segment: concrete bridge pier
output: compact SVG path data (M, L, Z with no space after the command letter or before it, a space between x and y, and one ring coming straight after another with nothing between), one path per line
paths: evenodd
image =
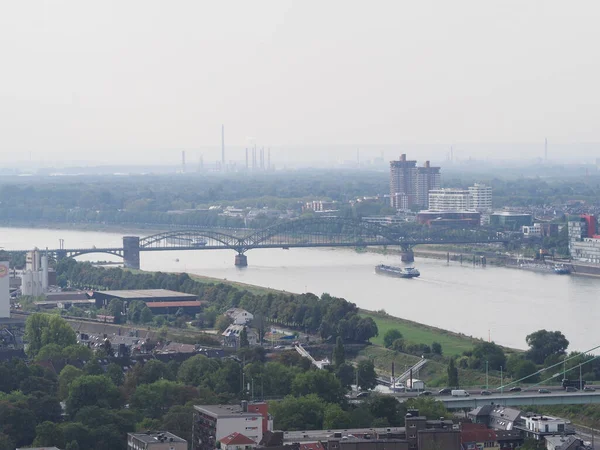
M411 263L409 262L414 262L414 253L412 249L408 248L407 249L403 249L401 253L401 261L404 262Z
M238 253L235 257L235 261L234 263L236 267L247 267L247 257L246 255L242 253Z
M127 268L136 269L140 269L140 245L139 247L140 238L137 236L123 236L123 256L124 266Z

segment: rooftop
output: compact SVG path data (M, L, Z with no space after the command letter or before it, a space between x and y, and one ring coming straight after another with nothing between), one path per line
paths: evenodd
M151 301L155 298L175 298L179 299L184 298L188 298L191 300L196 300L198 296L194 295L165 289L134 289L130 290L118 290L98 291L94 292L94 295L99 294L110 297L126 299L147 299Z
M155 431L156 432L136 433L128 433L130 437L134 437L139 440L145 443L154 443L163 441L166 442L174 442L187 443L187 441L169 432Z
M205 303L200 301L169 301L165 302L147 302L147 308L158 308L179 307L200 307Z
M235 432L223 438L218 441L225 445L248 445L257 444L253 440L242 434L237 432Z
M238 416L242 415L252 417L262 417L261 413L255 412L243 412L241 405L194 405L194 409L199 412L201 412L217 418ZM253 404L249 403L249 407Z

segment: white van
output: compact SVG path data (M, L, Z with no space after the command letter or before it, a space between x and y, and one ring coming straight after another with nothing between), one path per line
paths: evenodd
M466 390L460 389L456 389L458 390L453 390L451 391L451 395L455 397L469 397L470 395Z

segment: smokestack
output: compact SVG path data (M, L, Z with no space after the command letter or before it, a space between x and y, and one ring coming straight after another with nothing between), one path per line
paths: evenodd
M246 170L250 169L249 168L249 161L248 148L246 148L245 151Z
M186 164L185 151L182 151L181 155L182 157L182 172L185 173L186 169Z
M47 254L46 254L41 257L42 275L42 286L43 292L47 292L48 288L48 258Z
M268 170L272 169L271 168L271 157L270 148L268 148Z
M265 166L264 163L265 162L264 157L264 146L260 151L260 169L264 171Z
M222 157L221 162L223 170L224 170L225 166L225 155L224 136L224 125L222 125Z
M401 161L405 162L406 160L406 154L402 154L400 157L400 161Z
M430 168L430 161L425 161L425 163L424 167L426 168Z

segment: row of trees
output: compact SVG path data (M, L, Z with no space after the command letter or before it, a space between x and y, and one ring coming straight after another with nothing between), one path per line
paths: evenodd
M346 342L365 342L378 334L376 323L372 319L359 316L357 306L343 299L324 294L320 297L310 293L301 295L279 294L258 295L229 285L207 283L195 280L186 274L170 274L158 272L150 274L142 273L134 273L116 268L107 268L95 267L88 263L78 263L71 259L64 259L57 264L57 276L62 283L84 288L127 289L154 289L159 288L175 290L197 295L200 300L207 301L214 312L222 312L231 307L241 307L253 313L257 319L264 319L258 328L264 328L267 322L276 323L306 331L320 334L322 338L335 340L339 335ZM137 305L130 313L130 320L150 320L150 315L145 313L142 305ZM122 312L122 305L111 302L110 308L116 314Z

